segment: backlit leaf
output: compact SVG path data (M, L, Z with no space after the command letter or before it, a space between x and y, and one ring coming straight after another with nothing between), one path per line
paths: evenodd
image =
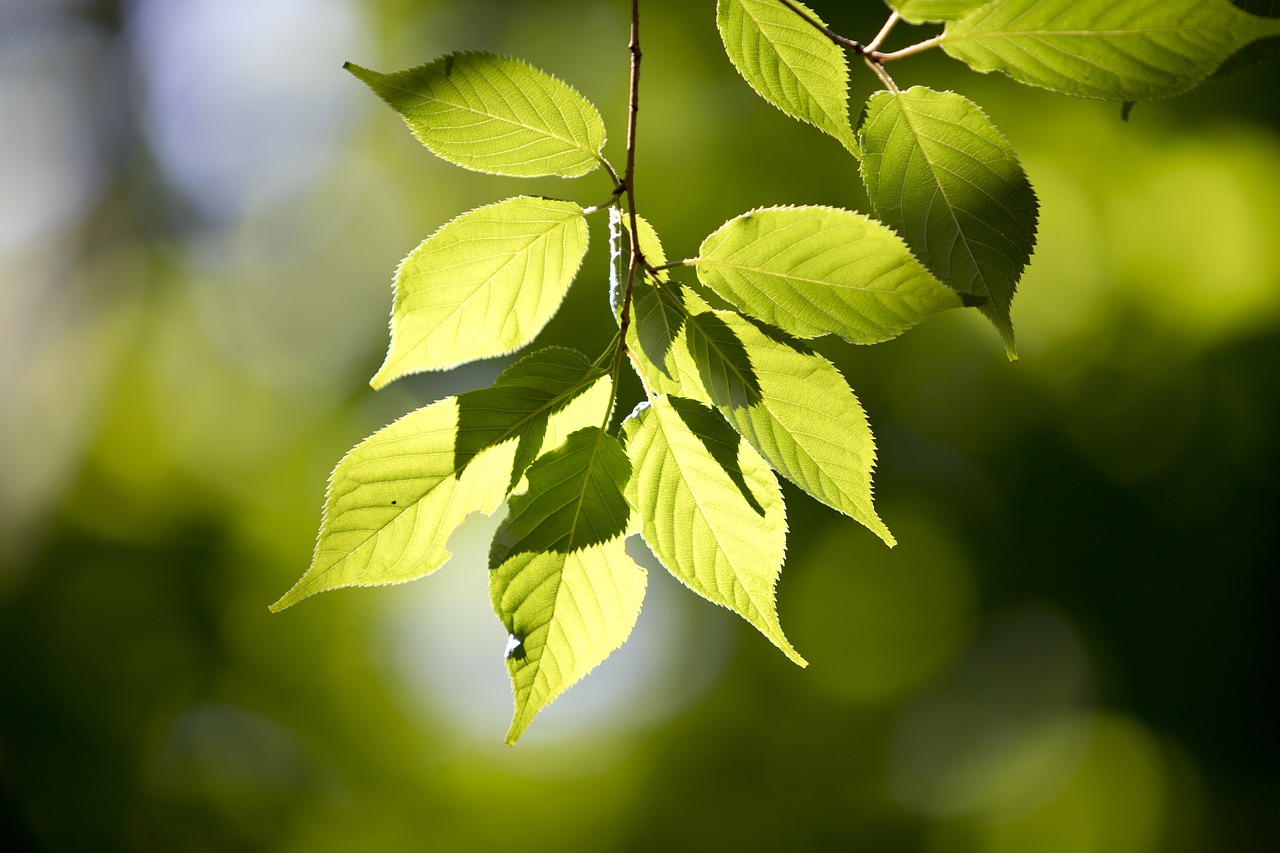
M605 140L605 129L599 113L589 101L567 84L521 61L484 52L452 53L422 66L387 75L349 63L343 66L401 114L413 134L431 151L451 163L476 171L520 177L555 175L575 178L601 166L600 152Z
M961 299L920 264L900 237L885 226L861 214L835 207L765 207L732 219L703 241L696 263L699 280L745 312L802 339L833 333L854 343L869 344L887 340L936 313L962 305Z
M588 244L588 231L581 207L571 202L518 196L464 213L440 228L405 259L396 273L390 347L385 362L370 383L377 389L407 373L449 368L466 362L510 353L530 343L557 311L580 265Z
M872 97L859 133L865 154L860 168L875 215L903 236L916 255L941 281L975 301L1001 332L1011 359L1015 351L1009 307L1018 281L1036 243L1037 199L1012 147L977 106L961 95L914 87L904 92L879 92Z
M816 28L777 0L717 0L717 23L727 54L734 66L755 91L787 115L809 123L837 139L857 156L859 152L850 128L847 103L848 69L844 49L835 44ZM794 4L819 23L817 16L800 2Z
M888 0L890 6L898 11L903 19L913 23L949 21L959 19L975 9L992 1L990 0Z
M643 538L665 567L696 593L741 615L797 664L805 664L784 636L776 613L775 588L784 561L786 530L785 509L775 477L763 459L716 412L690 400L662 395L633 415L624 426L627 447L635 472L628 494L641 517Z
M816 499L862 523L892 546L895 540L873 509L872 474L875 461L874 439L862 407L841 374L828 360L775 332L769 332L730 310L689 314L684 337L716 407L774 469Z
M948 25L941 46L950 55L980 72L1001 71L1020 82L1075 96L1122 101L1140 101L1177 95L1197 85L1234 53L1256 39L1280 34L1280 20L1262 18L1245 13L1225 0L997 0Z
M515 696L515 713L506 741L514 744L538 712L621 645L629 635L642 604L647 574L625 554L624 540L631 527L630 508L623 494L631 473L630 461L617 441L596 426L573 433L563 445L539 459L528 471L528 491L510 498L510 515L496 533L490 556L490 590L493 607L512 638L506 661Z
M344 587L402 583L430 573L448 561L447 538L473 512L493 513L536 453L558 446L571 431L602 421L612 401L610 379L572 349L548 348L531 354L503 372L493 387L452 396L405 416L356 445L338 464L331 477L315 553L306 574L271 609L279 610L317 592Z

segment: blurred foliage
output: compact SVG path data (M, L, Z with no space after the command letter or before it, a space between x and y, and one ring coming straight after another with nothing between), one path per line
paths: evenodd
M1280 502L1280 120L1272 63L1171 101L1140 105L1125 124L1112 105L1072 101L967 72L941 55L920 55L895 67L898 82L952 88L979 101L1021 154L1042 201L1041 240L1013 308L1023 360L1009 366L977 316L944 316L878 348L827 347L858 392L880 436L879 508L903 544L891 551L836 513L795 498L778 607L810 669L797 670L728 613L684 595L657 571L634 638L591 679L567 693L517 750L502 746L505 638L484 597L485 518L455 536L455 562L417 585L318 597L278 617L265 609L308 564L327 471L346 448L407 410L493 380L501 363L403 380L376 396L365 385L385 351L388 274L402 255L457 211L525 190L597 204L590 185L478 177L433 160L341 70L342 61L401 68L467 46L517 55L572 82L601 107L617 153L625 120L626 4L477 0L188 0L5 0L0 14L0 393L0 850L766 850L1130 852L1275 849L1280 843L1276 679L1274 524ZM866 208L840 144L773 111L737 79L718 42L711 3L647 2L638 202L676 257L688 257L715 226L753 206L793 202ZM542 338L610 338L603 244L596 240L568 302ZM884 20L881 4L826 4L821 10L836 31L867 40ZM850 98L865 100L877 81L855 68Z

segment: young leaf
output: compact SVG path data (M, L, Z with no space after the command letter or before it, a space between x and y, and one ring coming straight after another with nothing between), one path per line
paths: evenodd
M509 500L511 514L496 533L490 557L490 589L493 608L513 639L506 660L515 696L515 713L506 740L514 744L538 712L621 645L629 635L641 608L647 574L625 554L624 537L631 531L630 510L623 493L631 473L630 462L617 440L595 427L575 431L562 446L536 461L528 472L528 491Z
M936 22L958 20L977 8L991 2L991 0L888 0L890 6L896 10L904 20L914 23Z
M425 65L387 75L349 63L344 66L401 115L414 135L431 151L445 160L474 171L519 177L554 175L577 178L599 167L606 131L597 109L571 86L521 61L484 52L460 52L447 55Z
M861 214L836 208L811 206L762 208L732 219L703 241L696 263L699 280L745 312L800 338L836 333L852 343L869 344L887 340L936 313L963 304L957 294L941 284L913 256L901 238L885 226Z
M998 0L947 26L941 46L950 55L980 72L1001 71L1020 82L1075 96L1120 101L1140 101L1176 95L1195 87L1232 54L1256 39L1280 34L1280 20L1256 17L1238 9L1226 0Z
M782 496L774 476L763 459L730 428L719 414L693 401L662 394L625 422L626 447L635 472L627 494L643 521L642 537L669 572L698 594L742 616L797 664L806 665L784 636L776 613L775 589L785 555L786 521Z
M904 92L879 92L872 97L859 132L865 155L860 168L875 215L903 236L915 255L940 279L961 294L981 300L979 307L1001 332L1010 358L1016 357L1009 307L1018 281L1035 245L1038 202L1013 148L977 106L961 95L914 87Z
M811 124L838 140L857 157L860 153L850 128L847 103L848 69L843 49L777 0L720 0L717 4L717 25L729 59L741 75L759 95L788 115ZM798 0L794 4L817 22L821 20Z
M896 542L873 508L871 479L875 460L874 440L863 409L840 373L829 361L776 333L770 333L732 311L710 311L688 315L685 336L689 350L702 376L702 382L721 413L774 469L819 501L861 522L891 546Z
M492 387L445 399L405 416L358 444L339 462L331 477L315 553L307 573L270 609L279 611L314 593L344 587L402 583L433 572L448 560L447 539L471 512L493 513L528 464L529 457L559 444L570 431L602 421L612 399L610 378L596 369L580 354L564 348L548 348L531 354L506 370Z
M588 231L581 207L571 202L519 196L459 215L428 238L402 262L396 274L390 348L383 365L370 382L376 389L401 376L415 372L450 368L462 363L510 353L530 343L557 311L587 251Z

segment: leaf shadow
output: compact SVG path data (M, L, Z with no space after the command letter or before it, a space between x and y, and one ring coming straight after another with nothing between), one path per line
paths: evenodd
M744 439L716 412L696 401L680 397L670 397L669 402L680 418L735 485L746 502L756 514L763 518L766 512L750 489L739 464L739 450Z

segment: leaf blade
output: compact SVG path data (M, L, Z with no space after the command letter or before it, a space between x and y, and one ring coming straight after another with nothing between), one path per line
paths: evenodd
M538 460L529 470L529 491L510 500L511 514L495 536L490 558L490 594L494 610L514 640L506 660L515 698L515 710L506 742L515 743L537 713L603 660L628 637L642 604L647 574L626 555L623 541L630 527L630 508L623 493L631 472L630 462L618 442L597 427L578 430L560 447Z
M568 84L521 61L480 51L451 53L427 64L386 75L348 62L345 67L400 114L412 132L429 150L447 161L474 171L519 177L554 175L577 178L599 167L606 131L597 109Z
M876 454L874 439L863 408L839 371L825 358L730 311L712 311L688 316L686 339L692 358L703 375L703 383L721 414L775 470L819 501L862 523L890 546L896 542L873 507L872 480Z
M862 214L833 207L807 206L761 208L733 218L703 241L695 264L701 282L738 308L797 337L807 338L834 333L857 345L886 341L934 314L962 305L961 299L923 267L896 233Z
M533 455L559 444L564 434L588 423L600 423L612 399L611 380L575 351L551 347L531 354L503 372L493 387L447 398L404 416L356 445L342 458L331 475L313 560L300 580L270 607L280 611L315 593L344 587L400 584L436 571L451 556L446 547L449 536L473 512L492 513L507 495L530 455L526 445L537 442ZM506 396L502 405L495 409L495 391Z
M627 492L641 518L643 539L669 572L697 594L742 616L794 662L805 665L780 628L774 593L785 555L786 529L785 509L777 482L765 462L716 412L693 401L661 395L627 421L623 430L635 473Z
M888 0L890 6L898 12L903 19L911 23L941 22L960 19L980 7L992 1L990 0Z
M772 0L717 0L717 24L727 55L738 72L758 94L787 115L810 124L835 138L857 157L860 153L850 128L847 103L848 67L844 51L793 11ZM817 15L797 0L794 4L816 21L821 22Z
M1141 101L1178 95L1198 85L1231 55L1255 40L1280 33L1280 22L1250 15L1223 0L1023 0L998 0L947 26L941 44L943 51L980 72L1000 71L1022 83L1080 97L1122 101Z
M558 310L581 264L589 243L583 208L570 202L519 196L466 212L445 224L407 256L396 272L390 343L386 359L370 383L375 389L412 372L447 369L470 361L507 354L529 344Z
M978 307L1001 332L1009 358L1016 358L1010 308L1017 284L1034 248L1039 204L1015 151L975 103L957 94L917 86L905 91L876 93L871 99L859 133L865 154L860 168L875 215L900 234L925 266L958 293L984 300Z

